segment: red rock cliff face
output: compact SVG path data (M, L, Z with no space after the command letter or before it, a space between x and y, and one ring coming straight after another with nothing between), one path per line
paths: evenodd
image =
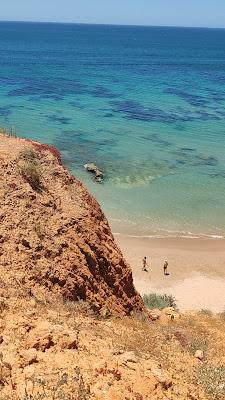
M128 314L134 310L141 310L143 306L141 298L135 290L133 283L131 269L124 259L113 238L108 223L97 202L87 191L81 183L72 176L59 162L59 155L54 150L50 151L45 146L24 140L0 136L0 263L1 273L7 270L22 276L22 282L28 287L44 287L46 291L60 293L65 299L74 300L82 299L88 301L95 310L108 309L114 313Z

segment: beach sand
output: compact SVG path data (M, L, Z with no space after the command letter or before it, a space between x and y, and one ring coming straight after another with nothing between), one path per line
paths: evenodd
M225 239L199 239L177 238L139 238L120 235L115 235L115 239L132 268L134 280L136 288L141 294L153 292L161 294L171 294L176 298L178 306L180 310L209 309L215 312L220 312L225 310ZM143 256L146 256L150 267L148 272L141 271ZM164 277L163 270L163 263L166 258L169 263L168 271L170 275Z

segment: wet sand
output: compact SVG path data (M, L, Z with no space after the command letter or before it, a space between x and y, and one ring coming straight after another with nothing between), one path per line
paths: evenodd
M152 292L165 294L171 294L176 298L179 310L205 309L209 309L215 312L220 312L225 310L225 239L205 239L167 238L161 239L155 238L139 238L120 235L115 235L115 238L125 257L132 267L135 286L141 294ZM149 264L148 272L141 271L143 255L146 256ZM168 271L170 275L164 277L163 270L163 263L166 258L169 263Z

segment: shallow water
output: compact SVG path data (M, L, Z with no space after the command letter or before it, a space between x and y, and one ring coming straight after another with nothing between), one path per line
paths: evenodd
M19 135L33 138L56 146L61 150L64 161L71 171L83 181L98 199L111 222L114 231L133 235L186 236L213 235L217 237L225 236L225 30L212 29L159 28L52 24L0 23L0 124L9 127L14 125ZM82 166L88 162L94 162L104 171L106 179L102 185L95 184Z

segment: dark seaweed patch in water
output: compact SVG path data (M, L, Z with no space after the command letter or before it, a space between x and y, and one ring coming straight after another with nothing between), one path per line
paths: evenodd
M93 134L93 140L91 134L87 132L79 130L64 130L55 137L54 145L62 151L62 155L67 166L73 167L77 165L81 168L85 163L92 162L97 164L101 169L106 163L110 163L110 159L114 160L114 156L112 154L112 149L118 142L113 138L101 137L97 137ZM105 130L103 134L106 134Z
M8 96L36 96L40 99L50 98L58 101L63 99L65 95L76 94L81 94L86 93L86 87L78 82L70 80L61 79L59 84L56 79L50 82L50 84L48 80L41 80L36 79L32 80L27 79L28 84L24 84L20 87L16 89L9 91Z
M201 120L205 121L212 120L219 120L221 119L220 116L219 116L215 114L211 114L204 111L199 111L199 115Z
M71 139L74 138L79 137L77 136L81 136L85 133L83 131L79 130L63 130L62 133Z
M112 138L104 138L93 136L94 138L93 140L91 136L87 132L79 130L75 131L76 130L64 130L63 133L63 137L62 139L63 143L65 138L68 144L71 143L80 144L88 146L94 146L94 148L99 149L103 146L108 146L110 147L116 145L117 143L116 139ZM103 130L98 130L99 133L103 133L104 134L108 133L112 133L111 131Z
M217 119L222 120L224 120L225 116L225 111L221 110L217 110Z
M205 98L202 96L188 93L184 91L174 88L169 88L164 90L164 93L169 94L175 95L181 98L190 104L194 106L200 107L203 106L207 105L209 101Z
M182 152L195 152L196 150L192 148L185 147L180 149Z
M0 115L1 117L5 117L5 118L9 116L10 114L11 116L12 111L12 107L10 106L2 106L4 107L0 107Z
M181 165L186 164L186 161L184 160L179 159L175 160L176 164L180 164Z
M103 98L114 98L118 97L118 95L112 92L108 89L106 87L100 86L96 86L94 90L90 91L90 95L91 93L94 97Z
M174 129L175 129L180 132L186 131L187 127L183 124L185 123L180 122L182 123L179 122L175 124L174 125Z
M215 173L208 175L212 178L225 178L225 171L220 172Z
M36 87L35 85L33 86L23 86L19 88L12 90L8 93L8 96L16 97L23 96L32 95L36 95L45 94L45 92L44 88L40 87Z
M218 160L216 157L212 156L205 156L201 154L198 154L196 150L192 148L187 148L183 147L185 148L181 148L174 150L176 151L172 151L172 154L174 154L176 164L187 164L190 166L197 166L216 167L218 164Z
M110 113L106 113L102 116L105 118L113 118L114 116L114 114Z
M47 94L42 96L39 98L44 99L48 99L57 101L61 101L65 98L63 96L55 94Z
M212 156L207 157L201 156L196 156L196 160L195 165L199 165L210 166L214 167L218 165L218 159Z
M47 116L48 121L53 122L60 124L65 125L69 124L71 122L71 118L55 115L51 115Z
M157 108L151 108L143 107L140 103L130 100L125 101L114 101L110 103L113 107L112 111L123 114L125 119L135 120L139 120L147 122L152 122L171 123L193 121L197 118L187 113L185 114L177 114L173 112L167 112L161 109Z
M77 101L72 101L68 103L69 105L75 108L80 109L80 110L85 109L85 106L81 104Z
M0 83L4 85L13 85L18 84L18 79L13 77L7 76L9 77L1 76L0 77Z
M208 88L207 91L210 97L214 102L219 102L217 103L224 102L225 100L225 92L220 90L218 92L217 90Z
M152 142L163 146L168 147L172 145L172 143L162 138L155 134L151 134L147 135L144 135L141 137L145 140L151 141Z

